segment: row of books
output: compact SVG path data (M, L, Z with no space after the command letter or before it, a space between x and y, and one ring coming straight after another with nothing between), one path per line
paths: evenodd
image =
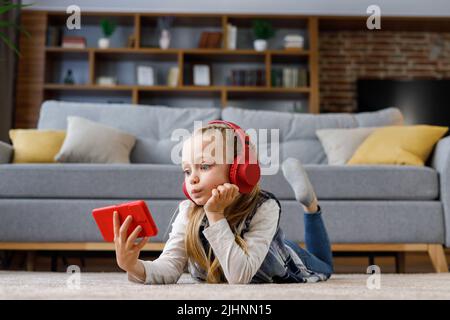
M235 69L231 71L231 75L227 81L228 85L235 86L265 86L265 69L245 70L239 69Z
M82 49L86 48L86 40L84 37L76 36L64 36L62 39L62 41L61 46L64 48L71 48Z
M280 69L275 69L271 71L271 81L272 87L281 87L288 88L303 87L308 86L308 70L305 68L295 68L288 67Z
M81 36L63 36L61 29L62 28L49 26L46 33L46 47L58 47L60 46L64 48L73 48L82 49L86 48L86 38Z

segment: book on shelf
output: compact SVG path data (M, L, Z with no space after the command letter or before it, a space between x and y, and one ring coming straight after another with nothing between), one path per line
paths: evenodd
M304 45L304 40L303 36L299 35L286 35L284 39L284 48L287 49L296 49L298 50L303 49Z
M175 87L178 86L179 76L179 68L177 67L171 67L169 71L167 82L167 85L171 87Z
M201 48L219 48L221 47L222 33L220 32L202 32L199 43L198 47Z
M227 24L227 38L226 49L235 50L237 46L237 27L231 24Z
M65 48L73 48L82 49L86 48L86 41L85 37L75 36L64 36L62 40L62 47Z
M49 47L56 47L60 46L61 42L61 29L58 27L53 26L49 26L47 29L46 36L46 46Z
M265 86L265 70L261 69L249 70L235 69L231 71L231 76L229 80L228 85L235 86Z
M306 68L284 68L280 69L276 69L272 70L271 77L271 81L272 87L296 88L297 87L306 87L308 84L308 72Z

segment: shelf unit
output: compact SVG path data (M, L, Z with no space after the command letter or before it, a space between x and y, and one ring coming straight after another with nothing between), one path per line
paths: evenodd
M204 102L206 107L223 107L244 102L258 108L261 101L275 105L281 102L302 100L310 113L319 113L318 62L318 26L317 17L290 15L205 14L139 13L105 13L95 12L83 13L81 17L81 30L68 30L62 27L64 35L73 35L86 37L87 49L77 49L46 46L46 31L49 26L60 27L64 26L68 15L64 12L29 11L23 13L22 26L31 32L39 22L39 31L33 32L34 46L28 49L28 41L24 36L20 39L24 58L31 64L40 64L44 67L25 72L34 84L32 89L23 94L39 93L39 99L33 99L33 109L38 109L43 100L52 99L88 101L121 102L136 104L161 104L176 106L161 100L174 99L188 106L197 105L199 99ZM305 67L308 72L308 86L289 88L271 87L271 70L287 66ZM270 20L276 31L275 37L268 42L268 50L260 52L252 49L251 20L260 18ZM260 86L229 86L230 69L264 69L265 83ZM157 19L164 16L173 16L174 21L171 31L171 44L169 49L160 49L158 45ZM111 39L111 47L107 49L97 48L97 39L101 37L100 20L105 17L115 21L118 27ZM211 66L212 74L210 86L194 86L192 80L192 66L198 63L205 63ZM138 64L154 66L157 76L155 86L142 86L137 84L135 73ZM199 37L203 31L222 31L222 43L220 48L208 49L198 48ZM290 33L302 34L306 40L304 50L284 50L282 44L284 36ZM237 46L235 50L226 49L228 22L238 27ZM179 67L179 77L177 87L166 86L166 77L171 66ZM97 76L118 76L118 84L114 86L97 85ZM74 85L63 84L62 80L67 69L72 69L76 81ZM135 36L134 46L128 47L127 41L130 35Z

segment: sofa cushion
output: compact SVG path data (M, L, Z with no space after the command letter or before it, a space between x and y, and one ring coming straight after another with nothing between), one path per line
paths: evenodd
M428 167L400 166L345 166L317 165L304 165L319 200L329 199L332 200L402 200L431 200L436 199L439 195L439 185L437 172L433 169ZM280 170L276 175L263 177L261 187L267 190L273 190L274 194L280 199L294 199L294 194L285 179Z
M368 166L350 166L344 165L340 166L324 165L304 165L319 200L329 199L334 200L435 200L439 195L439 184L437 171L429 167L401 166L390 165ZM277 174L272 176L265 176L261 185L263 189L271 190L275 190L275 195L281 199L294 199L294 194L280 170Z
M127 198L140 199L184 199L182 191L183 173L180 166L173 165L139 164L128 165L122 164L6 164L0 166L0 198L110 198L123 199ZM433 200L439 196L438 177L436 170L426 167L400 166L348 166L304 165L319 199L344 200ZM272 192L280 199L295 199L292 191L282 174L280 169L276 175L268 176L262 176L261 187Z
M333 165L344 165L353 155L358 148L364 141L377 127L372 127L370 128L362 128L340 129L325 129L317 130L316 133L327 156L328 164Z
M9 135L13 145L14 150L13 163L55 163L54 157L59 151L63 143L67 133L63 130L47 130L25 129L9 129Z
M130 159L132 163L151 163L168 164L172 163L171 154L173 147L180 143L181 139L171 141L172 133L177 129L192 132L194 127L194 121L200 121L204 124L209 121L220 118L221 109L207 108L176 108L160 106L152 106L125 104L113 104L70 102L48 100L42 104L38 124L38 129L67 129L67 116L78 116L107 125L132 134L137 138L135 146L131 152Z
M387 164L409 165L424 166L435 145L448 131L448 127L424 125L415 125L400 127L396 126L379 128L372 133L359 147L347 164L351 165L364 164L368 165Z
M11 157L13 153L13 147L10 145L1 141L0 142L0 164L8 163L11 161Z
M162 199L183 198L181 186L184 177L180 166L163 164L96 164L67 163L63 164L6 164L0 166L0 197L39 198L136 198L158 198Z
M288 157L294 157L300 160L304 164L327 164L327 158L321 144L316 135L316 130L331 128L345 128L372 127L394 125L399 125L403 124L403 117L399 109L395 108L389 108L374 112L369 112L352 114L346 113L322 114L298 114L270 111L248 110L231 107L228 107L223 110L222 115L223 120L235 122L247 131L250 129L279 129L280 155L280 162ZM269 145L271 142L270 138L267 138Z
M55 156L55 160L59 162L84 163L130 163L129 155L137 139L132 135L112 127L108 126L76 116L70 116L67 118L68 124L67 135L59 153Z
M443 220L442 205L439 201L325 201L321 203L323 215L331 242L336 243L444 243L445 231ZM124 202L131 199L0 199L0 216L2 220L0 227L0 241L5 242L104 242L91 213L94 208L102 207ZM304 226L301 207L299 203L292 200L281 200L282 211L280 225L288 240L304 242ZM145 200L160 231L156 237L151 238L151 242L167 241L170 229L168 230L170 220L180 200L166 200L144 199Z

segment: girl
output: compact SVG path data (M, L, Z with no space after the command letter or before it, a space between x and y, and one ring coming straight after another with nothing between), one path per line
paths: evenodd
M140 251L149 239L143 238L139 243L135 244L137 236L142 229L138 226L127 239L127 230L132 218L128 217L121 226L116 212L114 216L114 224L116 256L119 267L127 272L130 281L148 284L165 284L176 283L184 271L186 266L194 279L211 283L219 283L226 282L232 284L300 282L314 282L328 279L333 272L333 265L330 244L316 197L305 171L298 160L289 157L282 165L282 172L294 190L295 196L304 208L305 240L307 251L285 238L279 226L281 209L280 204L272 193L262 190L257 183L250 192L240 194L238 186L230 183L230 164L225 161L232 151L232 160L238 153L239 147L235 135L229 149L229 125L216 123L200 128L183 144L182 157L182 167L185 174L185 189L191 199L182 201L179 205L179 212L172 226L171 232L161 255L155 261L145 261L138 259ZM212 138L217 136L221 138L214 140L217 151L223 145L224 153L211 154L207 151Z

